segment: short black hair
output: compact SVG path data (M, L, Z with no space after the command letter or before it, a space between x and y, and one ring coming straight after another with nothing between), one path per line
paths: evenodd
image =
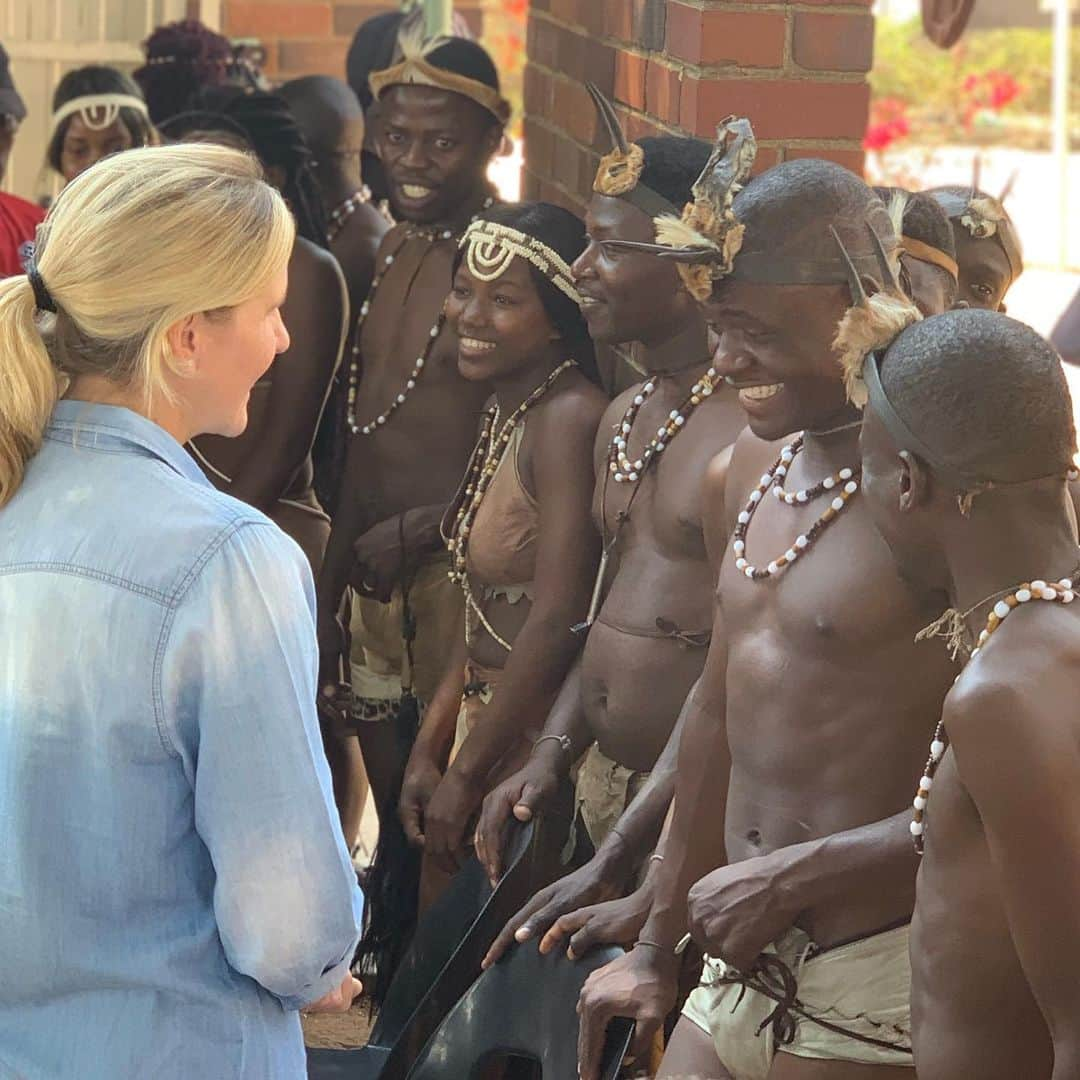
M922 441L962 472L1005 483L1064 473L1072 467L1076 438L1070 394L1060 360L1052 346L1028 326L1001 313L977 309L952 310L906 327L888 349L879 368L883 387L894 408Z
M323 75L310 75L285 82L277 92L287 103L311 150L316 155L333 154L342 148L342 140L351 123L362 124L363 111L357 98L348 85L338 79ZM361 150L359 146L350 149Z
M386 69L392 64L400 28L405 16L403 11L379 13L359 25L346 56L346 80L365 111L372 105L373 97L368 80L372 72Z
M732 211L745 228L742 250L811 259L833 258L838 252L829 227L834 228L851 255L872 254L873 248L867 225L873 228L887 250L893 245L895 233L884 205L874 191L860 178L840 165L823 159L805 158L782 163L752 178L735 197Z
M648 136L635 141L644 150L644 165L638 182L661 195L679 209L692 199L692 186L703 170L712 152L712 145L694 137L670 136Z
M588 245L583 221L568 210L544 201L497 205L477 215L477 220L489 221L512 228L540 240L572 265ZM599 386L599 378L593 343L579 306L530 263L529 271L547 315L565 343L568 356L574 359L587 377ZM459 249L453 265L453 274L457 271L463 257L463 251Z
M53 112L76 98L100 94L121 94L143 99L143 94L132 78L116 69L106 66L90 65L67 72L55 88L52 101ZM154 137L153 127L147 117L136 109L125 106L120 108L117 117L127 130L135 147L150 145ZM69 114L57 127L50 139L46 153L46 161L55 171L60 172L62 143L74 116Z

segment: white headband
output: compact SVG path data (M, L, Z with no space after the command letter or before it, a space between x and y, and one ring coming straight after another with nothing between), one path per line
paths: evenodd
M580 305L583 299L574 285L570 267L560 255L542 241L510 227L481 219L471 222L459 245L466 249L466 260L469 270L478 280L491 281L501 276L515 256L525 259L534 266L574 303Z
M149 119L149 112L146 103L142 98L127 94L117 93L100 93L81 96L73 99L60 106L52 115L50 137L54 134L62 122L76 112L80 112L85 125L92 130L103 130L113 124L118 117L121 108L130 108L142 114L145 118ZM92 119L90 113L96 110L103 110L104 116L99 119Z

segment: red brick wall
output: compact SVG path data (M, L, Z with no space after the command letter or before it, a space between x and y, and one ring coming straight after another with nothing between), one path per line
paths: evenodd
M578 210L590 190L599 151L607 149L582 82L589 78L614 99L630 138L661 133L693 134L712 139L717 121L732 113L749 116L758 136L760 169L803 155L827 157L859 172L863 166L862 140L870 100L865 75L872 62L873 26L869 0L532 0L528 37L529 62L525 70L526 197L548 199Z
M266 51L266 73L272 80L281 81L307 74L326 74L344 78L346 52L357 27L368 18L381 12L396 9L401 5L391 2L344 0L222 0L221 31L231 38L256 38ZM483 0L456 0L455 8L465 16L476 34L481 29Z

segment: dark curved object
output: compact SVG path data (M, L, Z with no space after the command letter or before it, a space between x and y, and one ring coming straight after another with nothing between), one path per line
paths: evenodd
M493 1057L505 1055L538 1061L543 1080L572 1080L578 1075L576 1006L582 986L591 972L624 955L618 946L595 950L577 962L568 961L561 950L541 956L536 944L530 942L514 948L510 956L486 971L451 1011L423 1051L408 1076L408 1080L464 1080L478 1075L479 1067ZM619 1017L609 1024L600 1073L602 1080L614 1080L631 1040L633 1022Z
M308 1080L403 1080L423 1046L480 973L480 962L502 926L536 892L568 871L564 854L570 796L568 792L564 810L515 827L510 841L506 871L493 892L479 861L471 856L445 891L421 919L412 942L396 972L366 1046L355 1049L308 1049Z

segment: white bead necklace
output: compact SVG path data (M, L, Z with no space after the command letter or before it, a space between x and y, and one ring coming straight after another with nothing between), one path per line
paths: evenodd
M721 377L711 366L699 381L695 382L686 398L678 408L672 410L664 424L636 459L631 460L627 453L631 431L640 409L656 389L656 377L650 378L635 396L615 431L608 453L608 468L615 481L635 483L640 479L654 457L662 452L684 426L694 410L712 394Z
M346 421L352 435L370 436L383 426L404 403L421 378L433 347L446 321L445 313L441 310L427 337L422 354L416 359L403 388L385 410L364 424L357 421L356 402L360 378L361 332L379 287L397 255L408 241L415 238L422 238L433 244L438 241L455 239L457 235L450 229L426 229L412 227L407 229L401 242L395 250L384 257L383 264L372 281L367 298L362 305L354 330L348 377ZM490 208L495 200L491 196L484 201L481 212Z
M1040 580L1022 583L1017 589L996 602L988 616L986 628L980 633L976 647L972 649L969 661L974 660L990 637L1017 607L1035 600L1039 600L1069 604L1075 599L1073 579L1065 578L1050 584ZM914 814L910 829L916 850L921 856L924 848L925 814L934 777L947 748L947 738L943 718L937 724L930 746L929 755L913 803ZM988 601L975 605L972 611Z
M733 533L732 545L736 568L750 580L759 581L776 575L803 555L826 528L835 520L858 490L861 471L859 467L842 469L836 474L807 489L794 493L785 493L783 486L783 479L795 457L802 449L804 440L802 435L791 444L785 447L771 469L763 475L757 487L751 493L744 509L739 513ZM792 545L782 554L761 569L748 561L746 538L750 523L766 492L771 489L776 497L788 505L803 504L824 493L835 490L836 494L818 520L804 533L798 535Z

